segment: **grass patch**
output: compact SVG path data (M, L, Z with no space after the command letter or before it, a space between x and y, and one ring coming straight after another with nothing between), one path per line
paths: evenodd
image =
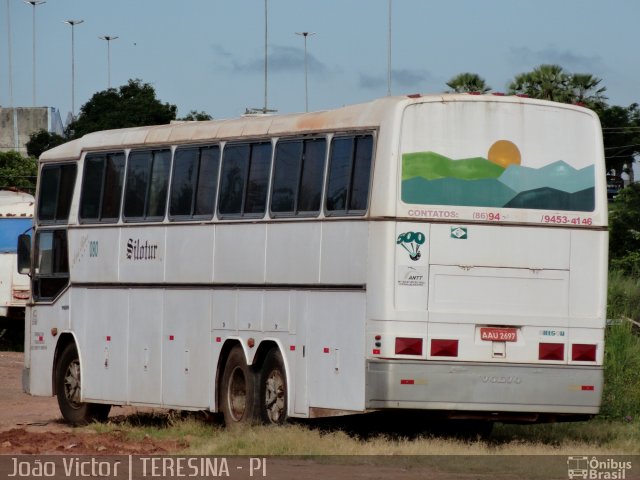
M601 413L606 418L630 421L640 421L640 337L634 334L634 326L629 322L622 319L629 318L638 321L640 317L640 279L627 276L618 271L613 271L609 278L608 307L608 318L613 319L613 323L607 328L605 343L605 383Z
M322 423L298 422L282 426L255 426L227 430L219 422L212 422L199 415L151 414L152 415L127 417L104 424L95 424L89 427L101 433L122 432L132 441L140 441L148 437L160 441L172 440L185 442L188 446L177 454L206 455L300 456L304 457L327 456L406 456L429 455L572 455L578 452L583 455L610 454L640 454L640 423L634 422L596 420L591 422L547 424L543 425L496 425L492 434L487 440L475 439L462 439L452 434L435 434L427 429L399 437L393 429L373 435L350 427L347 432L331 421L325 429Z

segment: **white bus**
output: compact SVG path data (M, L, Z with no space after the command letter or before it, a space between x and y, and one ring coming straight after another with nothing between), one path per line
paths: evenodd
M408 96L387 98L325 112L186 123L97 132L45 152L40 159L37 210L31 267L33 300L27 313L24 386L31 395L57 395L63 417L74 424L106 416L110 405L133 405L222 412L228 424L251 421L282 422L288 417L318 417L387 409L431 410L453 418L535 422L582 418L598 413L602 394L608 236L606 186L601 129L596 114L580 107L516 97L461 95Z
M32 226L35 200L33 196L25 192L14 190L0 190L0 317L5 317L11 319L24 319L25 306L30 296L29 287L29 277L17 273L17 240L19 235L28 233Z

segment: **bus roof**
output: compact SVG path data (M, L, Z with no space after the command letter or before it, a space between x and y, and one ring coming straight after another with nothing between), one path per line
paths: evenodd
M588 112L581 107L514 96L458 94L445 94L423 95L417 94L404 96L385 97L368 102L325 111L306 113L278 115L249 115L234 119L222 120L175 122L170 124L119 129L94 132L44 152L39 159L44 162L65 159L77 159L82 151L103 150L113 148L140 148L166 144L177 144L239 139L245 137L263 137L351 129L377 128L395 111L403 109L407 105L413 103L438 102L481 102L534 103Z
M0 190L0 218L23 217L27 217L31 218L33 215L35 200L33 196L25 192L14 190Z

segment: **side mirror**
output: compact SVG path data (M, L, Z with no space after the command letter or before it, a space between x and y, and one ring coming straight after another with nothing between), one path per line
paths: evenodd
M31 270L31 236L27 234L22 234L18 236L17 253L17 267L18 273L23 274L29 274Z

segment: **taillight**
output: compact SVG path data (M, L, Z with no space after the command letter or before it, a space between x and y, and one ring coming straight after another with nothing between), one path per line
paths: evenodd
M422 338L413 338L397 337L395 341L395 354L400 355L415 355L422 356L422 348L423 342Z
M545 360L560 361L564 360L564 344L560 343L539 343L539 360Z
M454 357L458 357L458 340L444 339L431 339L431 356Z
M19 300L28 300L29 298L29 291L27 290L12 290L12 295L14 299Z
M572 360L575 361L594 362L596 359L596 345L590 344L572 344Z

